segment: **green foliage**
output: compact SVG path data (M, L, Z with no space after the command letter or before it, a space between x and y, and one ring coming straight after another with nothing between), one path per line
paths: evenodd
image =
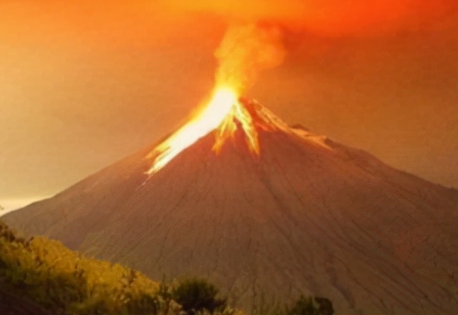
M199 312L206 311L210 313L213 313L218 310L223 310L226 306L226 298L218 298L219 291L214 285L200 279L188 279L180 283L177 287L172 290L172 298L180 304L187 315L193 315Z
M87 258L83 255L69 250L56 241L49 240L43 237L35 237L27 241L19 237L4 224L0 221L0 281L1 289L20 293L44 308L56 312L66 314L158 314L163 306L156 293L159 285L138 272L119 265Z
M309 297L308 298L301 296L292 306L286 309L283 315L334 315L334 310L332 304L328 299L324 298L317 297L313 298Z
M61 243L42 237L34 237L28 240L22 238L0 221L0 293L5 292L22 297L33 302L51 313L69 315L176 315L246 315L241 311L228 308L226 298L220 298L218 288L204 280L192 279L170 283L156 283L137 271L115 264L88 258L79 253L68 250ZM274 315L333 315L334 311L330 301L323 298L307 298L301 297L294 305L283 312L276 310L270 313Z

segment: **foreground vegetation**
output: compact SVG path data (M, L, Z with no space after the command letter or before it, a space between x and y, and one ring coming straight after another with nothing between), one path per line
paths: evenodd
M19 296L26 302L31 302L50 314L87 315L110 314L126 315L130 314L175 315L215 314L228 315L243 315L242 311L236 310L227 305L227 300L220 296L218 289L213 285L203 280L193 279L170 283L156 283L137 271L115 264L88 258L81 254L71 251L58 242L42 237L34 237L28 240L19 237L0 220L0 293ZM276 315L334 315L331 301L321 298L307 298L301 297L295 304L280 311L275 311Z

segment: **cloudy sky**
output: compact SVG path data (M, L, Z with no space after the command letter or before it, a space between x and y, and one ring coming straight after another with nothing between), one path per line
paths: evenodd
M342 143L369 151L390 165L444 185L458 187L458 21L455 0L345 0L292 0L279 2L270 0L238 1L137 0L133 1L44 1L4 0L0 5L0 203L54 194L103 167L156 141L181 124L212 88L216 64L214 54L229 25L252 22L273 25L281 29L286 56L281 65L260 73L254 86L246 92L291 124L299 123L320 134L324 134Z

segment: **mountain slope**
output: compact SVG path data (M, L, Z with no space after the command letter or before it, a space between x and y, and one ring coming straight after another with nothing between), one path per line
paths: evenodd
M214 134L206 136L180 154L161 171L149 178L145 174L151 162L144 158L152 147L109 167L79 183L51 199L40 202L8 215L4 219L10 225L28 234L44 234L62 241L66 245L92 254L98 257L124 263L155 278L188 275L208 276L242 305L247 306L275 300L294 299L301 294L326 296L332 300L338 314L454 314L458 308L458 195L457 191L432 184L405 173L394 170L366 153L337 144L326 138L313 135L304 130L287 128L278 121L268 121L263 114L264 109L255 103L261 155L251 155L245 144L244 134L239 131L223 147L218 155L212 152Z

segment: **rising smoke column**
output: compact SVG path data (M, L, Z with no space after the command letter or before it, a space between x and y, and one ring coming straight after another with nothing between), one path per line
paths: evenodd
M279 28L274 26L262 26L258 24L253 23L249 24L236 24L229 27L220 45L215 53L219 66L216 73L216 86L229 86L234 89L240 96L254 84L258 74L261 70L275 67L281 64L285 58L286 52L282 40L282 34Z
M253 85L259 71L280 65L284 59L286 50L282 42L284 37L291 32L302 34L314 34L326 36L377 36L402 31L413 31L424 28L435 27L445 19L458 15L458 0L399 0L395 1L379 0L286 0L282 1L270 0L227 0L223 1L207 0L158 0L163 2L171 11L200 16L205 15L217 16L225 20L228 26L223 39L215 54L219 62L219 68L216 75L216 85L228 85L235 88L240 95Z

